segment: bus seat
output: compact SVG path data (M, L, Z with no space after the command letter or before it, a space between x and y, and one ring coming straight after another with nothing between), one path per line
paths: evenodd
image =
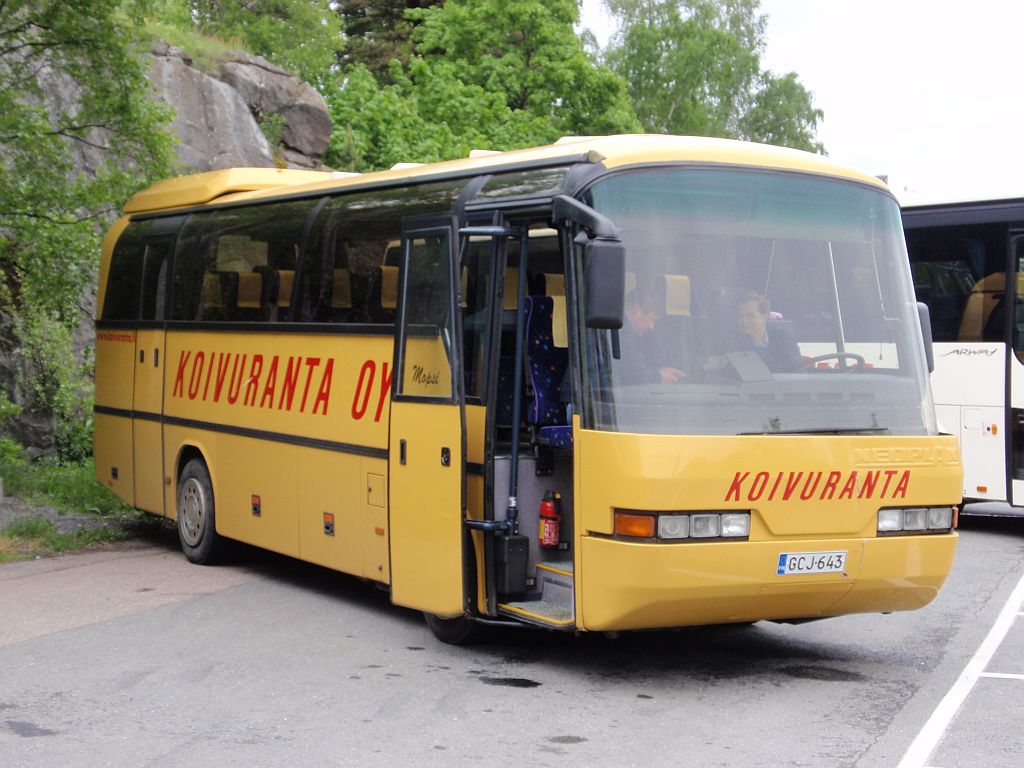
M384 257L382 263L386 266L393 266L397 267L400 263L401 257L401 240L391 240L386 244Z
M333 274L331 300L331 309L352 309L352 304L351 281L348 269L334 269Z
M505 271L504 283L503 310L515 311L517 309L519 277L519 269L516 267L507 267Z
M552 336L554 345L559 348L568 348L567 314L564 275L560 274L544 273L545 294L553 299L552 330Z
M236 306L240 309L260 309L262 296L263 278L261 274L256 272L238 272L238 292Z
M678 316L687 317L691 316L691 292L690 279L688 275L681 275L665 274L666 285L665 310L667 316Z
M207 310L216 309L222 309L224 305L221 290L221 282L220 275L215 272L208 272L203 275L200 305L199 309L200 315L204 314Z
M565 286L564 275L556 273L543 273L545 294L549 296L565 295Z
M295 270L278 270L277 275L278 279L277 306L284 308L290 307L290 302L294 279Z
M665 274L664 316L659 322L664 324L663 341L668 347L666 351L672 360L676 361L675 367L693 373L703 359L702 343L708 334L700 332L702 323L694 316L691 285L691 281L689 275Z
M991 338L994 330L987 327L993 316L993 311L1002 303L1005 296L1005 273L1000 272L988 275L977 282L972 289L967 299L961 318L958 341L981 341ZM1001 337L1001 331L994 335Z
M253 271L259 278L258 319L271 322L275 322L283 318L278 315L279 308L287 309L290 303L291 283L291 278L284 276L294 274L291 270L282 271L263 266L256 266ZM239 305L241 310L252 310L250 293L256 289L255 281L248 278L244 278L246 294L244 298L246 305ZM240 319L251 319L254 314L250 311L240 313ZM287 289L283 284L283 280L288 280ZM251 273L240 273L240 278ZM244 299L240 295L240 302Z
M229 318L226 313L233 312L236 305L238 290L238 272L208 272L203 274L202 292L196 316L196 320L211 319L225 320Z
M396 266L385 265L380 267L381 273L381 308L394 310L397 306L398 280L398 272L399 268Z
M549 296L527 296L526 301L526 331L525 348L526 366L533 397L526 410L525 422L539 428L538 435L540 442L561 447L572 447L572 428L566 425L566 408L562 398L562 387L568 365L568 349L555 346L552 332L553 298Z

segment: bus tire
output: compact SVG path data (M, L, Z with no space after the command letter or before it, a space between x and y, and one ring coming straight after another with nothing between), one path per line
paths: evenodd
M479 642L482 637L483 626L464 615L452 618L443 618L431 613L424 613L425 622L432 633L441 642L452 645L467 645Z
M222 559L226 549L226 540L216 532L215 506L211 480L205 464L200 458L193 458L186 465L180 476L177 490L176 519L179 540L183 551L189 561L198 564L213 564Z

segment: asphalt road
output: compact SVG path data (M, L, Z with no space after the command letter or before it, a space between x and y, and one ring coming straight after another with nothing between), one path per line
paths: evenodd
M0 767L32 766L447 766L898 766L904 767L1019 766L1024 749L1024 527L1024 520L963 519L955 570L939 598L922 612L856 616L796 626L769 624L625 635L616 640L526 630L501 634L486 645L458 649L435 642L418 614L391 606L386 595L354 579L275 556L250 551L231 567L206 568L190 566L170 542L0 566Z

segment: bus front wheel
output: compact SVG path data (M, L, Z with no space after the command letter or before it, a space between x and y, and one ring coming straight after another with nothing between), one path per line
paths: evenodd
M180 477L177 492L177 530L182 549L188 560L197 564L213 564L223 557L226 541L216 532L214 499L210 477L207 468L201 459L193 458L186 465Z
M452 618L442 618L432 613L424 613L425 622L435 637L442 642L453 645L463 645L472 644L481 640L483 627L478 623L465 616L460 616Z

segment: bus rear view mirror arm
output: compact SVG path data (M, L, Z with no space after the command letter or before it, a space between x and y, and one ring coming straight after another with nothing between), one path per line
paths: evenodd
M575 222L585 229L590 237L594 239L606 239L618 241L619 237L617 229L612 221L592 208L577 200L566 195L558 195L553 198L552 209L552 216L555 221L568 220Z
M558 220L570 220L584 228L574 240L583 247L583 267L586 327L600 329L618 329L622 327L624 314L625 249L619 237L617 229L611 220L579 201L565 195L557 195L553 202L553 219Z

